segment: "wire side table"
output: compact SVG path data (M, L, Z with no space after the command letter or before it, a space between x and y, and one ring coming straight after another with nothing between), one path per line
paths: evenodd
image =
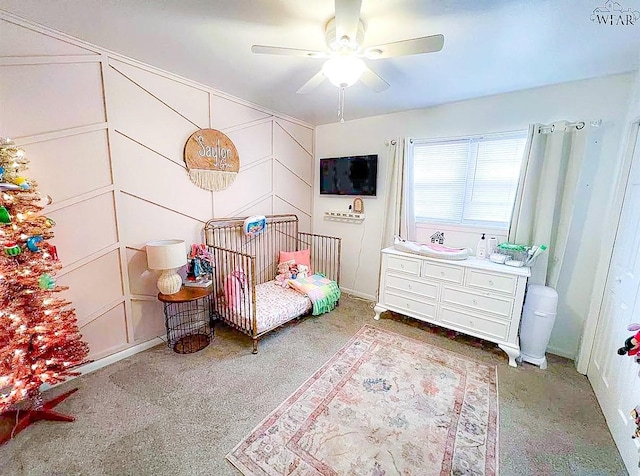
M178 293L167 295L159 293L157 298L163 303L168 346L178 353L184 354L196 352L206 347L212 339L214 334L214 326L211 297L213 288L211 286L204 288L183 286Z

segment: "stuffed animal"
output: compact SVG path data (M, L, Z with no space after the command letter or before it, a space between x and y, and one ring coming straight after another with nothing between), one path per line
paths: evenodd
M297 273L296 278L304 278L308 277L308 275L309 267L303 264L297 264Z
M286 261L278 263L277 271L277 275L275 278L276 283L284 287L288 287L288 280L292 278L291 266L296 263L292 260L290 261Z
M640 350L640 324L632 323L627 328L629 331L636 332L636 334L626 339L623 347L619 348L617 352L619 355L623 355L636 356L636 362L640 363L640 356L637 355Z
M290 265L291 279L296 279L298 274L298 265L294 262Z

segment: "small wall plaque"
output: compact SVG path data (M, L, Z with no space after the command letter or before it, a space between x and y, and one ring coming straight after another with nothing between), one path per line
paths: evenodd
M353 212L356 213L364 213L364 203L362 198L360 197L356 197L353 202Z

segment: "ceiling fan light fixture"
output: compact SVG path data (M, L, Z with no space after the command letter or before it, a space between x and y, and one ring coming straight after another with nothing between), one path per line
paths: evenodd
M364 72L366 67L364 63L361 59L354 56L336 56L326 61L323 66L322 69L323 74L328 78L331 83L338 87L348 87L354 84L361 77Z

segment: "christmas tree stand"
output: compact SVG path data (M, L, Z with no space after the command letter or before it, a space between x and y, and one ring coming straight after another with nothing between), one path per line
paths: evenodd
M12 419L15 423L7 434L0 434L0 445L1 445L13 438L17 434L32 424L41 421L53 421L72 422L76 418L51 410L79 389L77 387L60 395L46 402L42 402L40 393L32 399L33 403L30 407L23 409L18 408L5 411L0 414L0 418L5 419Z

